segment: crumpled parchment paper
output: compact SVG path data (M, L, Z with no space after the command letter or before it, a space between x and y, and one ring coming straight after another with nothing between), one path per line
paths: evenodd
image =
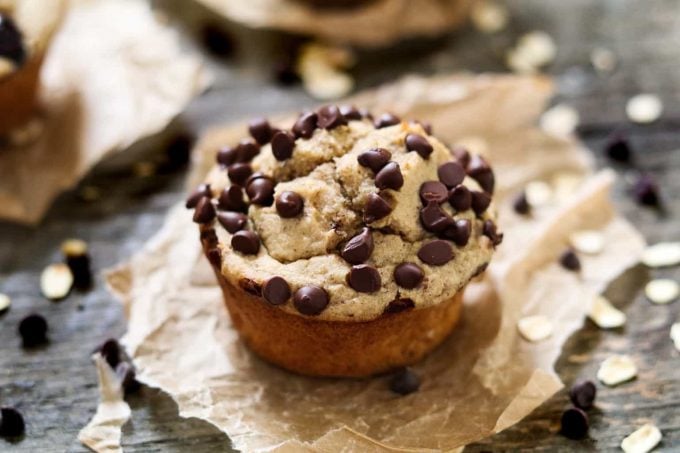
M364 6L350 9L314 8L300 0L197 0L201 3L231 20L256 28L272 28L314 36L332 42L369 47L384 46L400 39L417 36L433 37L454 29L466 19L472 0L375 0Z
M240 341L229 320L209 265L202 255L190 213L179 204L169 214L164 227L137 256L108 274L109 287L123 300L130 325L124 341L138 369L140 381L168 392L178 404L181 416L205 419L229 435L235 448L245 451L434 451L455 449L514 425L563 386L553 367L565 340L581 326L594 296L605 289L616 276L636 262L645 242L633 227L616 213L608 197L614 177L610 170L594 174L591 156L572 138L552 137L534 126L552 91L549 80L536 77L467 75L431 78L409 77L391 85L358 96L352 100L377 112L388 110L405 117L431 121L435 134L451 143L464 142L491 158L497 177L500 225L506 236L482 280L467 285L462 323L442 346L414 368L423 377L420 391L401 398L388 391L386 377L358 380L311 379L291 374L255 358ZM601 230L606 238L604 252L594 256L581 255L582 273L569 272L556 263L573 231L585 228ZM200 180L213 161L218 144L233 143L247 131L243 124L209 131L199 144L192 183ZM530 180L549 181L555 192L554 202L535 210L529 218L516 215L510 206L516 193ZM528 343L519 336L515 322L522 316L546 314L556 326L553 335L540 343Z
M176 31L158 21L147 2L132 0L73 0L47 55L41 76L41 97L43 101L43 111L40 117L44 130L35 142L23 147L0 148L0 218L30 224L38 222L60 192L71 187L95 164L110 153L124 149L140 139L163 129L196 95L208 86L209 76L199 57L182 50Z

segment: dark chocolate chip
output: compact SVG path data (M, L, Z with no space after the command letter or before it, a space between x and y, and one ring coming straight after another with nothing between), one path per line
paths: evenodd
M517 214L524 215L528 215L531 211L531 207L528 202L525 191L518 194L513 202L513 209Z
M215 56L222 58L229 58L234 54L235 48L235 42L231 35L220 25L213 23L206 23L201 30L201 35L203 44L209 52Z
M243 190L241 186L233 184L223 190L218 200L218 205L219 209L229 211L245 211L247 208L247 204L244 199Z
M581 268L580 260L574 251L570 249L568 249L562 253L559 259L560 264L566 269L572 271L579 271Z
M350 264L360 264L369 259L374 249L374 244L371 231L368 227L364 227L361 232L353 237L346 243L341 252L341 256Z
M587 410L593 407L597 392L595 384L591 381L587 381L579 382L571 387L569 395L572 402L575 406L581 409Z
M375 119L374 126L378 129L395 125L399 124L401 122L400 118L390 113L383 113L376 121Z
M191 133L187 131L180 131L170 138L165 147L165 155L166 159L163 163L161 169L165 172L172 172L186 167L189 162L191 154L191 149L195 141L195 136Z
M317 126L322 129L331 130L336 128L342 125L346 125L347 121L341 113L338 107L334 105L329 105L320 108L317 113Z
M567 409L562 415L561 420L561 433L566 437L572 439L582 439L587 435L589 428L588 415L582 410L576 407Z
M359 292L370 293L378 291L381 286L381 278L379 273L375 267L365 264L353 265L347 276L347 281L350 287Z
M107 339L98 349L99 352L113 370L120 363L121 355L120 345L116 339Z
M443 183L449 188L453 188L458 185L462 183L464 179L466 174L464 169L459 163L451 161L453 162L447 162L439 166L438 171L438 176L439 180Z
M470 221L466 219L460 219L455 221L455 224L447 229L444 233L445 237L451 239L456 245L460 247L464 247L468 242L471 235L472 230L472 226Z
M17 409L9 407L2 407L0 410L0 437L7 438L16 438L22 436L25 431L25 424L23 416Z
M404 180L398 163L394 162L389 162L375 175L375 185L380 189L387 189L398 190L404 185Z
M339 108L341 114L348 120L360 120L364 118L361 113L355 106L351 105L343 105Z
M211 199L206 197L202 197L199 201L195 208L193 219L194 223L205 224L211 222L215 217L216 211Z
M483 234L488 237L491 241L494 247L502 243L503 237L502 233L498 232L496 224L490 219L484 222L483 227Z
M392 209L388 202L377 193L370 193L368 196L364 212L364 222L371 223L383 218L387 216L392 210Z
M420 378L409 368L403 368L403 369L394 374L390 380L389 388L393 392L402 395L406 395L414 392L418 390L420 386Z
M120 362L115 369L116 374L121 382L122 387L126 396L127 395L137 392L141 388L141 384L136 378L136 372L133 365L128 362Z
M208 260L213 267L217 269L221 269L222 259L221 253L219 248L215 247L207 250L206 256Z
M254 172L246 179L245 186L246 187L253 181L256 179L268 177L262 172Z
M229 178L232 183L244 186L247 179L252 173L252 169L249 163L236 163L227 167L227 170Z
M391 157L391 153L387 150L383 148L373 148L360 154L357 159L360 165L371 169L375 173L377 173L387 164Z
M267 177L262 177L251 181L247 186L246 191L251 203L262 206L271 206L274 200L274 184L273 180Z
M420 199L425 206L429 201L434 201L440 204L447 200L448 196L448 191L445 185L438 181L425 181L421 186L419 191Z
M246 255L255 255L259 252L260 246L260 240L258 235L252 231L242 230L235 233L232 237L231 242L232 248L236 251Z
M415 304L412 299L404 298L397 298L389 303L382 313L389 314L394 314L398 313L414 308Z
M618 162L627 163L631 161L632 151L629 142L625 136L620 133L613 133L607 140L604 150L606 156L613 160Z
M454 224L453 220L440 206L436 201L430 201L425 207L420 210L420 220L422 225L425 230L435 233L441 233L443 232Z
M38 314L31 314L22 319L19 325L18 331L22 338L23 346L29 348L44 344L47 342L47 338L46 334L48 329L48 324L44 317Z
M326 308L329 302L329 297L325 290L316 286L306 286L297 290L294 295L294 306L300 313L311 316L318 315Z
M650 175L641 175L634 184L633 191L634 196L638 204L649 206L658 206L660 202L659 188L657 184Z
M451 206L458 212L462 212L468 210L472 205L472 195L467 187L461 184L453 188L448 194L448 199Z
M251 279L245 278L241 278L239 281L239 286L247 293L257 297L262 297L262 289L261 285L257 282Z
M236 148L228 147L230 146L226 146L219 149L217 153L216 160L217 158L217 163L227 167L237 162L238 158L238 153Z
M281 218L292 218L297 216L302 213L304 205L303 198L295 192L291 191L283 191L276 199L276 209Z
M292 131L296 138L303 138L307 139L312 136L317 124L317 114L313 112L306 112L301 115L292 127Z
M189 209L195 208L201 198L206 197L212 197L211 189L209 184L202 184L197 187L197 189L187 198L186 202L185 207Z
M253 158L259 154L260 150L260 146L254 141L250 139L242 139L236 147L237 159L238 163L246 163L251 162Z
M473 210L477 215L481 215L486 211L489 206L491 202L491 197L488 192L475 191L471 191L471 206Z
M405 141L408 152L414 151L416 152L423 158L427 160L433 151L433 148L426 138L418 134L411 133L407 135Z
M424 277L424 273L420 267L414 263L410 263L403 263L397 266L394 271L394 278L398 286L408 289L412 289L420 285Z
M446 240L433 240L422 245L417 254L418 258L426 264L434 266L440 266L449 262L453 257L453 251L451 246Z
M86 290L92 287L92 275L89 256L86 252L78 255L72 255L66 256L66 263L73 275L74 280L73 284L74 288L81 290Z
M493 194L495 183L495 178L491 168L484 158L478 155L474 155L471 159L467 168L467 174L478 182L482 189L489 194Z
M248 129L251 136L261 145L268 143L271 139L274 131L269 123L266 119L262 118L258 118L253 120L249 124Z
M288 159L292 156L295 145L295 138L292 133L285 131L279 131L274 134L271 141L272 152L275 158L279 161L284 161Z
M247 216L240 212L234 212L229 211L225 212L221 212L217 214L217 219L222 226L231 234L233 234L245 228L247 224Z
M458 162L463 168L467 168L469 165L471 157L467 149L462 147L458 146L451 149L451 154L455 157Z
M17 65L22 65L26 59L26 50L24 46L22 35L19 29L12 18L4 14L0 14L0 57L8 59L15 63Z
M273 305L280 305L286 303L291 296L291 290L289 285L286 280L278 276L274 276L266 281L263 287L262 293L265 300Z

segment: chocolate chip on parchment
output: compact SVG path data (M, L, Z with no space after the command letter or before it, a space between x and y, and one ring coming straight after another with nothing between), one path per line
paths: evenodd
M274 200L274 183L272 179L268 177L262 177L253 180L247 185L246 192L251 202L251 203L262 206L271 206Z
M25 431L25 422L23 416L17 409L9 407L0 407L0 437L7 438L14 438L22 436Z
M218 164L227 167L237 162L238 158L238 154L237 149L229 146L224 146L218 150L216 158Z
M597 391L595 384L591 381L588 380L574 384L571 388L569 395L572 402L578 408L586 410L592 408L595 400Z
M452 188L448 194L448 199L451 206L458 212L462 212L468 210L472 205L472 195L469 189L461 184L453 188Z
M227 211L245 211L247 208L247 204L244 199L243 190L241 186L233 184L223 190L218 200L218 208Z
M253 172L250 164L246 163L236 163L227 167L227 171L230 181L241 186L244 186L247 179Z
M212 197L212 193L211 191L210 184L200 184L189 196L186 201L185 207L188 209L195 208L201 198L206 197Z
M249 123L248 128L250 135L261 145L268 143L271 139L274 132L269 122L264 118L256 118Z
M18 328L19 333L22 338L23 345L25 348L29 348L44 344L47 342L47 336L48 324L44 317L38 314L31 314L22 319Z
M102 344L101 344L98 350L101 355L106 361L113 370L121 362L121 350L119 342L115 339L109 339Z
M5 14L0 14L0 57L2 57L10 60L17 65L22 65L26 59L26 50L23 42L23 38L19 28L11 17Z
M350 287L359 292L370 293L378 291L381 285L381 278L379 273L376 268L370 265L362 264L352 266L352 267L347 275L347 281Z
M452 240L457 246L461 247L466 246L468 242L471 235L472 230L472 226L470 221L466 219L460 219L456 220L454 225L450 227L444 232L444 236Z
M447 200L448 196L448 191L445 185L438 181L425 181L420 187L419 193L421 201L425 206L429 201L434 201L440 204Z
M282 218L293 218L298 216L303 211L304 203L303 198L298 193L291 191L284 191L277 196L275 205L278 213Z
M406 147L409 152L414 151L418 153L423 159L428 159L432 152L433 152L433 148L426 138L418 134L411 133L407 135L405 139Z
M566 437L573 439L581 439L586 436L589 429L588 415L583 410L573 407L564 411L561 418L561 433Z
M425 230L435 233L441 233L454 224L453 220L440 206L436 201L430 201L425 207L420 210L420 220L422 225Z
M322 129L331 130L336 128L342 125L346 125L347 121L340 111L338 107L334 105L328 105L320 108L317 112L317 126Z
M199 201L195 208L193 218L193 222L201 224L206 224L212 221L215 217L216 211L211 199L206 197L202 197Z
M293 126L292 131L296 138L303 138L307 139L312 136L317 124L317 114L313 112L306 112L300 115L300 116Z
M305 286L296 291L293 299L295 308L301 313L310 316L319 315L327 306L329 302L329 298L327 292L322 288L315 286Z
M450 161L452 162L447 162L439 166L438 171L438 176L439 180L443 183L449 188L453 188L458 185L462 183L466 175L464 168L460 164L456 162Z
M394 314L398 313L414 308L415 304L412 299L406 298L398 298L391 301L384 309L383 313L388 314Z
M374 249L374 243L371 230L367 227L364 227L361 232L353 237L346 243L341 252L341 255L344 260L351 264L360 264L369 259Z
M483 234L488 237L491 241L494 247L502 243L503 237L502 233L498 232L496 224L490 219L484 222L483 227Z
M225 211L227 212L219 212L217 215L217 219L222 226L231 234L233 234L240 230L244 229L247 223L247 216L240 212Z
M115 369L116 374L121 382L122 387L126 396L127 395L137 392L141 388L141 384L136 378L136 372L134 367L131 363L127 362L120 362Z
M453 251L450 243L444 240L433 240L422 245L417 254L418 258L426 264L434 266L440 266L449 262L453 257Z
M468 150L459 146L455 146L451 151L451 153L456 159L460 165L467 169L470 163L471 158L470 154Z
M394 271L394 278L398 286L408 289L413 289L420 285L424 277L424 274L421 268L415 263L406 262L397 266Z
M406 395L414 392L418 390L420 386L420 378L409 368L403 368L403 369L394 374L390 380L389 388L393 392L402 395Z
M266 281L263 287L262 294L264 299L272 305L280 305L286 303L291 296L291 290L287 281L281 277L275 276Z
M483 214L489 206L491 202L491 197L488 192L475 191L471 191L471 206L473 210L478 216Z
M392 209L388 202L377 193L370 193L368 196L364 212L364 223L372 223L387 216L392 210Z
M528 215L531 211L531 207L527 199L525 190L518 194L513 202L513 210L518 214L523 215Z
M495 185L495 178L491 168L484 158L478 155L474 155L471 159L467 168L467 174L478 182L482 189L489 194L493 193Z
M384 113L377 118L374 123L374 126L379 129L399 124L401 121L399 117L390 113Z
M348 120L359 120L363 119L363 115L355 106L351 105L343 105L339 107L339 109L341 114Z
M375 185L380 189L387 189L398 190L404 185L404 180L398 163L394 162L389 162L375 175Z
M273 136L271 140L271 147L274 157L279 161L284 161L288 159L292 156L295 145L295 137L292 133L285 131L278 131Z
M649 175L641 175L636 181L633 188L633 194L638 204L649 206L658 206L660 203L659 187L653 178Z
M387 150L383 148L373 148L360 154L357 158L358 163L362 166L369 168L376 174L388 163L391 157L391 153Z
M260 150L260 146L254 141L250 139L242 139L239 143L235 148L237 156L237 163L246 163L251 162L253 158L259 154Z
M258 235L252 231L242 230L237 232L232 236L231 241L232 249L245 255L255 255L259 252L260 246L260 240Z
M566 249L561 255L559 259L560 264L566 269L572 271L579 271L581 268L580 260L574 251L570 249Z

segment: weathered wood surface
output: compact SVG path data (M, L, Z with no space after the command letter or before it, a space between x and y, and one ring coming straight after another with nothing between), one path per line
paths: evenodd
M94 291L73 295L61 303L48 303L39 295L38 276L44 265L59 259L59 242L65 238L78 237L90 242L95 268L100 270L129 257L161 226L166 210L181 197L183 173L136 179L123 159L98 166L85 183L101 187L106 196L98 203L84 203L73 192L62 195L38 229L0 223L0 291L10 294L15 302L10 312L0 318L0 404L17 405L28 421L27 437L14 445L0 440L0 451L83 451L75 436L93 414L97 395L95 370L89 358L91 350L105 338L121 335L125 329L121 308L106 291L99 275ZM562 98L577 108L582 116L581 137L597 154L607 134L623 122L625 99L643 90L662 94L666 108L662 119L653 125L629 129L638 155L638 168L657 177L664 191L666 210L662 213L637 207L626 194L632 168L616 167L622 176L616 190L617 205L650 241L680 239L680 133L680 2L676 0L571 0L512 0L513 18L512 27L491 39L467 29L435 42L409 42L395 49L362 53L355 73L359 87L373 86L408 72L431 73L462 69L478 71L502 70L501 51L521 32L539 28L552 33L559 45L559 55L548 71L558 76ZM645 271L629 274L625 288L612 295L616 304L626 310L629 321L624 330L602 332L588 322L570 339L556 368L565 382L594 377L599 363L609 352L631 352L642 369L637 381L612 389L599 388L598 409L591 412L592 429L588 440L573 442L556 434L560 413L567 404L565 392L558 394L515 427L469 447L469 451L543 450L615 450L623 437L645 421L654 421L664 433L662 451L679 451L680 442L680 353L674 350L668 337L670 324L680 318L680 301L667 306L653 306L632 289L631 281L644 281ZM226 25L238 38L238 53L232 60L212 63L217 75L214 89L193 103L181 120L196 132L208 125L269 111L285 111L314 103L299 89L280 89L270 82L268 67L283 38L277 33L252 31L230 24ZM206 422L181 419L171 398L148 388L130 399L134 416L123 432L126 451L229 451L229 440ZM50 320L50 345L29 353L20 348L16 327L22 317L37 310ZM190 31L211 14L189 1L169 0L156 2L167 8L173 21ZM597 76L587 63L590 50L599 44L616 52L620 59L617 71L608 77ZM680 279L680 268L653 273ZM147 146L140 152L156 156L160 151ZM599 165L608 164L598 155Z

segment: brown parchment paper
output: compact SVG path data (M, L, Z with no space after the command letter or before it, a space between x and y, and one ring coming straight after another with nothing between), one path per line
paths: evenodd
M178 33L159 22L146 1L126 0L72 0L62 25L50 47L41 74L41 94L43 109L37 120L43 123L44 130L37 140L28 146L0 148L0 218L30 224L38 222L56 196L62 191L73 186L93 165L109 154L124 149L143 137L161 131L209 82L209 76L200 59L181 49Z
M314 8L303 0L196 0L231 20L242 23L250 27L280 29L291 32L312 35L324 40L367 47L384 46L400 39L416 36L436 36L452 30L467 18L469 7L473 0L373 0L360 7L348 9Z
M616 213L608 197L614 175L609 170L594 174L590 155L572 138L554 138L533 126L552 92L550 81L538 77L456 75L433 78L408 77L394 84L358 96L352 101L377 111L388 110L403 116L431 121L436 135L447 141L472 143L492 160L497 177L500 224L506 236L483 279L467 286L462 323L442 346L414 368L423 377L420 391L401 398L388 391L386 377L358 380L311 379L290 374L258 360L239 341L222 304L220 291L201 253L191 215L180 204L171 211L163 228L136 257L109 273L107 282L124 303L130 326L124 340L144 383L167 391L178 404L181 416L203 418L229 435L235 448L245 451L444 451L458 448L502 430L519 421L563 386L553 367L565 340L581 326L594 296L625 269L635 264L645 243L636 230ZM570 232L584 228L601 230L607 240L602 254L582 257L582 273L567 272L556 263ZM516 216L510 206L515 192L535 178L553 183L557 201L534 211L530 218ZM231 143L246 133L244 124L209 131L198 146L192 182L200 180L213 160L218 144ZM516 322L521 316L546 314L556 326L553 335L540 343L528 343L517 334Z

